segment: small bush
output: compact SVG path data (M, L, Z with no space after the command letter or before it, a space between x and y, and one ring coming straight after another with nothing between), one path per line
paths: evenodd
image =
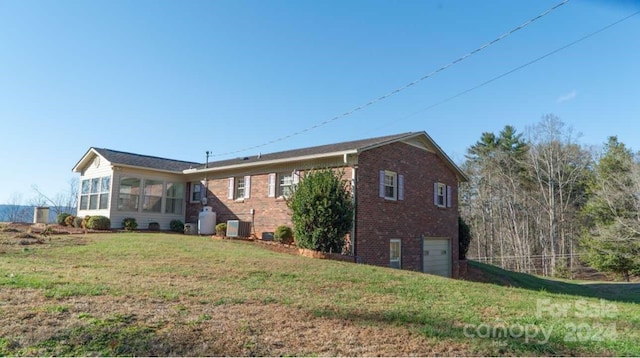
M82 228L83 226L82 224L84 219L81 217L75 217L72 224L74 228Z
M136 230L138 226L137 222L135 218L128 217L128 218L123 219L123 221L122 225L124 229L128 231L132 231Z
M215 226L216 234L218 236L226 236L227 226L227 224L225 223L220 223Z
M274 234L274 240L281 243L286 244L292 244L294 240L294 234L292 229L288 226L283 225L277 227Z
M72 227L75 219L76 217L72 215L70 215L66 217L64 221L64 225L68 227Z
M106 230L110 229L111 223L110 224L110 219L104 216L92 216L88 221L86 227L90 229L97 230Z
M86 216L85 216L81 223L81 227L84 229L90 228L88 226L88 223L91 218L92 217L88 215Z
M148 230L155 231L159 231L160 229L160 224L157 222L150 222L148 225Z
M174 232L183 233L184 233L184 224L182 221L175 219L170 222L170 230Z
M60 213L59 213L56 218L56 221L58 225L66 225L65 222L66 218L70 216L71 216L71 214L64 212Z

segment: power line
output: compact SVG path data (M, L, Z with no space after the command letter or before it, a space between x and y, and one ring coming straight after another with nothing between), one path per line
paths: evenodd
M640 10L601 28L567 44L558 48L510 70L470 88L467 89L421 109L406 116L399 119L395 119L394 122L401 121L450 101L482 87L511 74L531 65L557 53L575 45L606 30L627 20L639 14L640 14Z
M283 141L290 138L313 130L342 118L346 117L356 112L366 108L386 99L415 85L454 65L459 63L477 53L518 31L526 27L532 23L549 14L553 11L570 1L571 0L564 0L534 17L506 32L491 41L484 44L468 53L425 75L409 83L386 94L371 100L367 103L354 108L344 113L296 132L272 140L261 144L233 151L212 155L214 157L228 155L242 152L263 147L278 142Z

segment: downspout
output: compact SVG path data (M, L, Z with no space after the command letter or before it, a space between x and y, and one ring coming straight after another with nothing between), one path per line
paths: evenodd
M360 261L357 257L357 251L356 232L357 222L356 220L357 216L356 211L357 213L357 202L356 198L357 192L356 188L357 182L357 164L352 165L351 191L352 193L352 204L353 208L352 225L350 236L351 236L351 254L355 259L356 264Z

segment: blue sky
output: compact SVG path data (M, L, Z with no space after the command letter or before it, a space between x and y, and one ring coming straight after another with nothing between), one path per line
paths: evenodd
M0 0L0 164L0 203L19 193L26 202L33 195L32 184L51 196L66 189L72 168L90 146L202 162L208 149L215 154L214 160L412 131L426 131L455 161L462 162L466 150L486 131L497 132L508 123L523 131L551 112L582 134L581 143L597 145L613 134L634 150L640 149L640 65L640 14L580 43L499 80L434 108L423 109L508 71L640 10L638 1L573 0L525 28L457 64L379 103L306 133L253 150L229 155L219 155L262 144L323 122L423 76L508 31L562 1L469 0L335 1L220 0L216 1L18 1Z

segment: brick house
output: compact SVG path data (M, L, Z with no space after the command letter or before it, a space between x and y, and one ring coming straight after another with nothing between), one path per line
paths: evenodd
M319 168L333 168L341 171L350 184L355 207L355 220L350 236L352 243L349 253L362 263L399 268L457 277L458 267L458 183L467 180L465 175L425 132L412 132L401 134L238 158L202 164L135 154L99 148L90 148L72 170L82 174L78 215L103 215L109 217L114 228L122 227L122 219L133 216L141 227L157 221L162 229L168 229L170 221L176 219L189 223L196 223L205 203L216 213L217 222L239 220L251 223L252 231L258 238L268 236L278 225L291 225L290 213L284 199L307 170Z

